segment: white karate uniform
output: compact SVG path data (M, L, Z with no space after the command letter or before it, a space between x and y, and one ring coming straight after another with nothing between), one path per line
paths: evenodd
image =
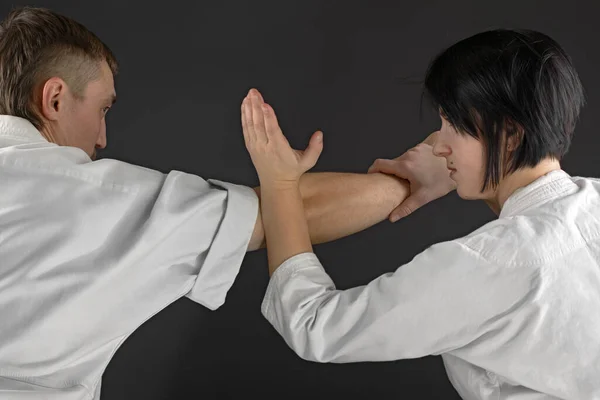
M50 400L99 399L102 374L115 351L136 328L171 303L184 296L213 310L222 305L243 261L257 217L258 198L252 188L206 179L174 170L168 174L110 159L92 161L82 149L51 144L27 120L11 116L0 116L0 399L46 399Z
M505 204L498 218L462 238L433 245L393 272L385 274L363 286L342 290L337 289L314 253L303 253L286 260L272 275L262 306L263 314L297 355L309 361L341 363L406 359L434 355L442 356L450 380L463 399L499 400L600 399L600 180L570 176L561 170L551 172L512 194Z

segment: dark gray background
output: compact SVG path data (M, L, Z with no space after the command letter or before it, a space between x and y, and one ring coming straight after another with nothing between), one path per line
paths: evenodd
M250 87L258 87L276 111L287 136L296 148L304 148L311 133L320 128L325 132L325 148L315 171L365 172L374 159L395 157L421 140L439 124L430 112L419 118L420 84L426 65L438 51L464 37L491 28L503 27L539 29L558 40L572 57L586 90L588 101L563 168L573 175L600 176L599 141L594 125L594 113L600 103L598 6L595 1L329 1L164 1L153 7L149 2L131 2L119 0L13 2L2 0L2 18L12 5L43 5L77 19L101 37L115 53L122 67L116 81L119 102L108 115L108 148L99 154L167 172L174 169L254 187L258 181L243 142L239 113L240 102ZM370 398L450 399L459 398L449 383L439 356L383 363L321 364L305 362L292 353L259 312L268 277L265 250L248 254L224 305L214 313L187 299L177 301L139 328L120 348L109 365L103 379L102 399L229 399L259 395L261 399L322 398ZM482 202L464 202L452 193L394 225L386 221L368 230L314 249L340 289L362 284L411 260L416 254L433 243L463 235L495 217Z

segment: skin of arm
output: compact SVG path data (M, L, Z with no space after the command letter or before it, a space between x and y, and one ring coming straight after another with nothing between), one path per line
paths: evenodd
M409 194L409 182L391 175L379 173L366 174L352 173L317 172L304 174L301 178L299 184L299 189L303 211L308 223L308 232L311 244L317 244L335 240L358 232L368 228L386 219L389 215ZM266 247L263 208L269 205L270 198L264 205L264 197L271 193L263 193L260 186L253 188L259 197L260 204L259 212L248 250L252 251ZM292 224L293 213L289 215L282 209L280 217ZM288 200L295 202L292 198L289 188L280 188Z
M292 182L287 184L263 186L261 204L266 235L269 276L271 276L284 261L296 255L313 251L308 224L305 215L301 193L298 182Z
M390 211L403 199L394 195L394 203L386 210L376 209L375 213L369 212L361 217L361 205L372 206L367 186L351 184L352 179L361 179L368 183L373 179L391 179L384 175L360 174L339 175L331 174L305 174L316 164L323 147L322 133L318 131L313 134L306 149L302 151L292 149L280 128L273 109L263 102L262 96L255 89L251 89L242 103L242 127L245 143L258 175L260 183L260 207L261 215L257 217L257 225L264 227L270 276L286 260L298 254L312 252L312 241L321 242L348 235L376 223L389 215ZM260 244L262 233L258 232L254 237ZM409 185L405 185L404 199L408 194ZM311 215L311 221L307 221L307 215Z

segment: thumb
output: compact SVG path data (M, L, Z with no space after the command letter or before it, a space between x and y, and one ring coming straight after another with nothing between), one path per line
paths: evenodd
M397 207L393 210L389 217L390 222L394 223L400 219L406 217L411 214L426 203L421 200L421 196L417 194L413 194L408 197Z
M422 143L428 144L429 145L434 146L435 143L439 134L439 130L431 133Z
M312 136L309 142L308 146L304 152L301 162L306 169L307 170L313 167L316 163L322 151L323 147L323 133L320 131L316 131Z

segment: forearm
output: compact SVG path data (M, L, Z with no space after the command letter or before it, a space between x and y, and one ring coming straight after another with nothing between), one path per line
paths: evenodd
M300 180L300 190L306 215L311 242L315 244L327 242L353 234L383 221L409 194L409 187L408 182L389 175L378 173L368 174L324 172L320 173L305 173ZM261 190L257 186L256 192L261 197ZM266 246L263 240L261 247Z
M331 173L320 173L306 174L302 177L300 189L302 193L312 243L316 244L330 241L356 233L372 226L386 219L389 215L409 194L409 187L408 183L393 176L383 174Z
M266 235L269 275L272 275L276 268L289 258L300 253L313 252L301 194L297 183L283 187L267 187L262 191L261 204L263 223Z

